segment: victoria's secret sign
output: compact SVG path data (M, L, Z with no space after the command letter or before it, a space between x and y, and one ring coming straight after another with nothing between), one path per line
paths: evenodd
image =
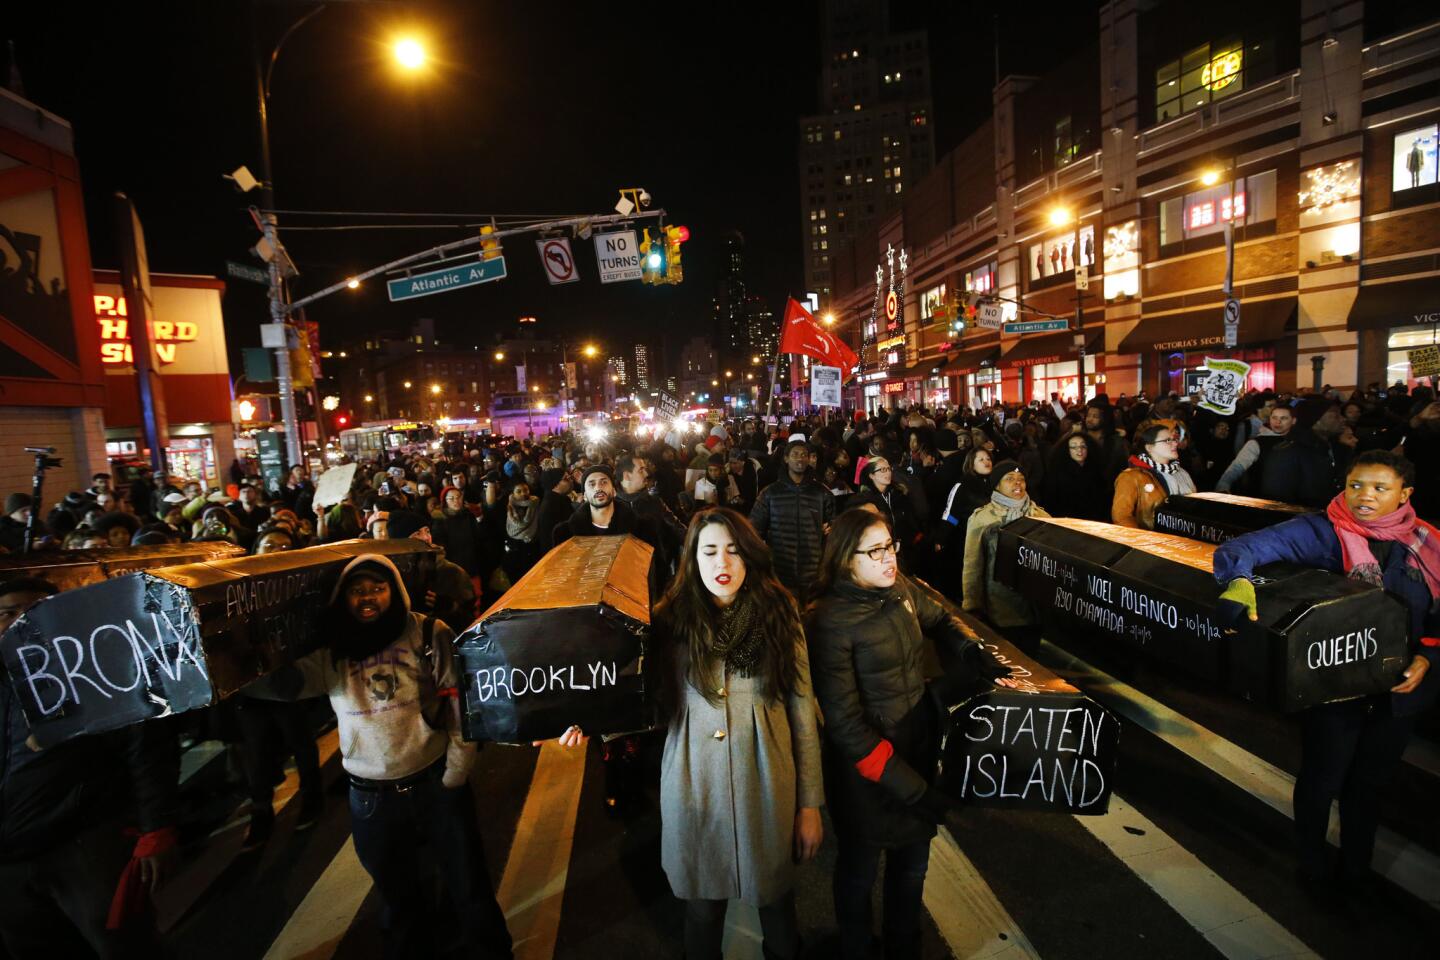
M133 364L133 354L129 336L126 302L124 297L97 294L93 297L97 322L100 329L102 363L110 364ZM164 321L154 320L151 324L152 333L151 337L157 358L162 365L175 362L178 344L198 340L198 327L196 323L185 321Z

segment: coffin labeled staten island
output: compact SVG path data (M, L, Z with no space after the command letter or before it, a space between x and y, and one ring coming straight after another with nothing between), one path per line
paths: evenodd
M614 734L649 728L654 724L653 686L645 675L645 656L650 627L650 570L653 548L632 536L574 537L552 550L493 605L458 641L458 654L464 677L462 728L466 739L519 744L557 737L571 725L578 725L589 734Z
M1291 519L1311 511L1307 508L1275 501L1223 493L1204 492L1169 497L1156 509L1154 529L1214 544L1218 544L1238 536Z
M1222 589L1211 575L1214 545L1171 535L1081 520L1021 518L1001 529L995 576L1036 602L1050 626L1060 630L1077 630L1125 646L1248 699L1268 702L1287 711L1389 690L1407 662L1407 611L1381 589L1329 572L1286 564L1262 566L1255 579L1259 619L1227 634L1216 619L1215 607Z
M342 568L357 555L378 552L395 563L411 596L423 596L434 574L435 554L432 547L417 540L380 541L354 540L287 552L157 568L123 575L48 597L26 612L0 639L0 655L36 741L42 748L74 737L209 705L326 642L321 632L322 615Z

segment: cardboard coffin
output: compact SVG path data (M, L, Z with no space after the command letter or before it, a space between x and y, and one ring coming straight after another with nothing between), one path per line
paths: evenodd
M40 577L52 583L62 591L98 582L127 573L151 568L211 561L246 555L245 548L230 543L207 541L180 544L75 550L42 551L24 555L0 557L0 582L22 577Z
M42 600L13 624L0 640L0 656L36 740L43 747L81 735L119 728L142 720L206 706L324 644L323 615L342 568L359 554L380 553L396 564L412 597L422 597L434 574L435 552L422 541L408 540L353 540L299 550L144 570L81 587Z
M1169 533L1214 544L1312 512L1308 508L1276 501L1229 494L1208 492L1168 497L1156 510L1155 527L1158 532Z
M1118 758L1119 721L1108 711L1072 685L1023 654L994 630L960 611L937 593L918 581L957 616L970 637L1010 669L1010 675L953 704L941 704L949 720L943 727L937 783L944 792L968 806L1051 811L1076 815L1102 815L1107 812Z
M1214 545L1172 535L1082 520L1021 518L1000 529L994 576L1035 602L1053 629L1080 631L1169 664L1245 698L1267 702L1288 711L1389 690L1408 661L1408 615L1402 604L1380 589L1336 574L1286 563L1260 567L1255 578L1259 620L1227 634L1214 617L1221 589L1211 573Z
M462 730L467 740L523 743L557 737L573 724L590 734L615 734L650 728L654 723L654 689L645 672L645 656L650 627L649 575L653 549L631 536L574 537L549 552L463 634L457 646L463 676Z

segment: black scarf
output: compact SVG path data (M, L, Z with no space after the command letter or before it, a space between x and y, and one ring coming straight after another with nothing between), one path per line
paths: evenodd
M728 672L745 677L754 676L760 658L762 635L756 623L756 604L749 591L742 590L731 604L721 610L711 653L717 662L723 660Z

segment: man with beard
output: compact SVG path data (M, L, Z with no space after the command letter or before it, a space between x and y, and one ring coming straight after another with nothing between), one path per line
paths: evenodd
M584 501L566 521L554 528L554 542L557 546L573 536L599 536L632 534L654 547L660 543L660 536L654 523L650 518L640 515L628 504L617 499L612 470L608 465L598 464L588 468L582 476L581 483Z
M450 701L459 676L449 627L411 611L409 597L395 566L383 556L362 553L345 567L333 592L324 627L331 644L247 688L253 693L286 699L327 694L336 715L348 780L354 850L381 895L385 958L436 956L446 937L437 936L433 891L427 868L434 863L442 875L467 957L511 958L511 941L487 869L468 777L476 749L463 741Z

